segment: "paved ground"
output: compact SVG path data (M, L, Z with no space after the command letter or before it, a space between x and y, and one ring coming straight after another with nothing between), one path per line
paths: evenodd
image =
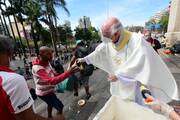
M78 97L76 97L73 95L73 91L65 91L65 93L57 93L58 98L60 98L64 104L65 105L64 112L67 120L89 120L87 119L91 120L95 115L103 106L110 96L109 89L109 82L105 79L107 79L107 74L102 71L98 69L97 69L90 78L90 91L92 95L91 97L86 103L84 107L79 107L77 103L78 100L81 99L85 99L86 96L85 91L83 87L80 88ZM36 106L35 109L37 113L47 117L46 104L39 99L35 101L35 105L33 106ZM34 86L32 80L28 80L28 84L31 86ZM55 115L55 111L54 109L54 113Z
M85 92L82 86L79 91L79 97L75 97L73 96L73 92L69 92L67 91L64 93L57 93L58 98L60 98L64 104L65 105L64 112L67 120L92 120L97 113L104 105L110 96L109 89L109 83L107 80L107 74L102 71L98 69L96 70L95 70L93 74L90 78L90 92L92 93L92 97L89 99L84 107L80 107L77 105L77 101L80 99L85 98ZM160 50L160 55L163 59L169 68L175 78L177 82L178 86L180 86L180 56L166 55L161 51ZM47 116L46 108L46 104L39 99L35 101L35 109L37 113L43 115L43 116ZM33 87L34 85L33 81L32 80L28 80L28 84ZM175 102L172 103L175 104L180 104L180 101L179 103ZM180 87L179 89L179 94L180 92ZM17 64L21 64L21 61L20 63ZM55 115L55 110L54 113Z
M165 62L168 67L173 75L177 83L179 94L180 97L180 55L168 55L164 54L162 50L161 49L160 54L162 58ZM180 105L180 102L178 101L174 101L171 103L170 104Z

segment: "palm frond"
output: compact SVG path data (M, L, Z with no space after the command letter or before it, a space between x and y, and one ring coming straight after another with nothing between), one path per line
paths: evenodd
M47 25L50 26L50 24L48 20L43 17L39 19L39 20L43 22Z

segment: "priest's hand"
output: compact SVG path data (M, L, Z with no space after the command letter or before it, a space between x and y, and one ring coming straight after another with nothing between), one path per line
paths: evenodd
M76 63L80 63L85 62L85 59L83 58L78 58L76 61Z
M108 76L108 80L112 82L114 82L118 80L117 76L113 74L111 74Z

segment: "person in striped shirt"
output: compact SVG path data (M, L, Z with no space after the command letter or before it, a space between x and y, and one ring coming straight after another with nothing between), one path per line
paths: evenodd
M68 77L72 75L78 68L76 65L76 63L68 70L61 74L56 76L56 74L53 70L50 64L53 58L53 51L51 48L44 46L42 46L39 51L40 51L40 53L38 57L34 60L33 59L32 65L33 63L32 70L33 78L35 82L36 89L36 93L42 100L46 102L48 106L47 109L48 113L48 117L51 118L52 116L52 109L53 107L59 112L57 113L63 115L63 109L64 105L63 104L57 97L54 92L55 92L55 85L64 80Z

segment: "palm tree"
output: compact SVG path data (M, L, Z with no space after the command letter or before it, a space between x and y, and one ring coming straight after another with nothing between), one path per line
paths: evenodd
M29 43L26 32L24 25L24 23L25 19L23 18L24 12L24 8L27 6L25 6L28 1L29 0L9 0L9 3L12 5L8 7L4 13L4 14L8 16L9 15L15 15L15 16L20 23L21 23L23 30L24 36L26 40L27 45L29 49L30 54L31 56L31 52L30 48Z
M169 17L169 13L167 13L163 16L162 16L159 22L160 26L161 24L161 29L163 33L167 32L168 25Z
M9 16L7 16L8 18L9 23L11 30L11 32L13 36L15 42L17 45L17 42L14 32L12 25L12 23ZM17 50L20 56L20 54L21 54L19 50L19 48L17 48L16 44L15 46L15 50ZM6 1L4 0L4 5L7 10L7 8ZM16 51L15 54L16 56Z
M26 58L26 53L25 48L22 42L22 40L20 34L20 33L17 22L15 15L13 15L13 17L16 28L19 39L20 45L22 49L24 55Z
M31 32L33 39L36 51L37 56L39 53L39 51L37 41L41 40L40 39L40 36L42 28L42 26L39 21L39 19L42 15L41 11L41 7L38 0L35 1L29 0L29 3L28 1L25 8L24 9L26 17L27 15L26 22L27 23L31 25Z
M17 42L20 42L20 46L22 46L17 50L21 49L22 48L24 55L25 56L26 56L25 52L25 48L24 48L20 34L19 30L16 19L14 14L12 14L12 16L13 16L16 27L19 38L19 41ZM4 14L8 17L10 26L12 31L13 34L14 32L13 31L11 22L9 17L10 15L6 14L6 10L1 9L2 14L4 15ZM6 1L5 0L3 1L1 0L1 5L4 5L7 10ZM16 36L14 35L13 35L14 37ZM18 51L20 52L22 50ZM1 8L2 8L2 7L1 6ZM18 40L18 39L17 38L17 40ZM20 56L20 53L19 54Z
M50 31L52 40L52 42L56 55L58 55L57 52L56 44L57 32L57 18L58 20L57 14L55 8L55 7L59 7L63 8L68 15L70 15L70 13L66 7L66 3L65 0L40 0L44 15L45 16L41 18L41 22L42 21L49 26Z
M4 25L3 22L1 15L0 14L0 18L1 24L3 28L4 33L4 35L6 30Z
M9 23L12 33L14 40L16 41L14 33L12 26L12 24L9 16L7 16ZM5 8L7 8L7 6L5 0L3 1Z
M5 33L5 25L4 27L3 21L1 17L1 14L0 16L1 24L4 30ZM4 3L0 0L0 9L2 14L2 9L1 5L4 5Z
M9 30L6 22L5 17L3 14L4 10L2 7L3 4L4 6L4 4L1 0L0 3L0 8L3 20L5 28L5 34L9 36L10 36Z

